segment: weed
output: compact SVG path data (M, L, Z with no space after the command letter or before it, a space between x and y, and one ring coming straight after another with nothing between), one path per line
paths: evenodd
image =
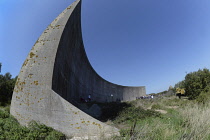
M120 128L120 132L121 136L115 137L116 140L120 139L131 140L149 140L153 139L162 140L174 140L181 139L179 140L190 139L201 139L206 140L210 139L210 120L209 116L210 112L210 103L200 104L195 101L184 99L180 99L173 97L166 97L160 98L156 100L140 100L131 102L132 105L128 107L121 110L119 114L113 122L115 123L115 126L119 126L119 124L123 124ZM147 109L150 105L152 109L163 109L167 111L167 114L158 114L160 115L154 114L148 110L142 108L147 107ZM135 120L137 120L137 123L131 134L130 132ZM150 110L154 112L156 111Z
M0 109L0 139L4 139L19 140L25 139L27 140L36 139L40 139L40 140L44 139L53 140L57 140L65 138L64 134L54 130L53 128L45 126L46 125L35 123L37 122L32 121L29 125L29 127L21 126L16 119L12 117L9 113L9 106L2 109Z
M151 110L146 110L140 107L136 108L133 106L131 106L127 108L120 112L118 116L115 120L116 123L131 122L136 121L137 119L137 121L145 119L149 117L161 117L161 114L158 112Z

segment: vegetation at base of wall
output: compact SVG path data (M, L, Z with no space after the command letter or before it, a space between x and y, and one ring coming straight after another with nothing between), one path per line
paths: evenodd
M127 103L123 102L125 103L120 103L113 102L109 103L103 103L97 104L101 107L102 113L101 117L98 119L104 122L110 120L115 120L116 116L117 117L121 111L125 109L130 107L131 105Z
M156 112L163 110L168 113L162 113L161 116L162 117L154 115L141 119L137 120L126 116L130 116L126 113L130 112L126 110L122 110L122 114L117 117L112 121L112 125L120 129L120 136L116 136L111 139L116 140L139 140L137 139L144 140L156 139L161 140L174 140L195 139L210 140L210 120L209 116L210 112L210 102L206 102L206 105L201 104L196 100L189 100L185 98L179 99L175 95L170 97L166 97L158 98L152 100L148 99L142 100L137 100L130 103L132 108L127 110L134 110L141 106L144 110L148 110L154 106L152 110ZM135 116L134 114L138 115L142 113L136 111L129 111Z
M160 109L164 108L159 104L153 104L151 107L152 110Z
M27 126L29 127L23 126L21 126L15 118L10 115L10 106L9 106L11 101L14 88L17 78L18 77L12 78L12 76L9 72L4 75L0 75L0 140L23 140L21 139L30 140L60 140L65 139L65 135L60 132L57 131L50 127L48 127L42 124L40 124L34 121L30 122L31 123Z
M132 106L130 107L129 107L120 112L116 119L113 121L116 123L127 123L137 121L143 120L147 118L154 117L161 117L161 114L158 112L152 110L148 110L144 109L141 107L136 107Z
M102 114L100 118L97 118L100 120L104 122L110 120L115 121L115 123L118 123L128 121L138 120L143 119L149 117L161 117L161 114L152 110L147 110L141 107L142 106L136 107L133 106L135 105L130 102L125 102L121 103L117 102L112 102L110 103L96 103L101 107L102 113Z
M5 107L1 107L0 110L0 139L3 140L24 140L22 139L29 140L61 140L65 139L65 137L63 133L57 131L50 127L48 127L42 124L40 124L34 121L30 122L31 123L27 126L29 127L23 126L21 126L15 118L10 115L9 110L9 106Z
M112 103L98 104L102 109L102 116L100 119L104 121L108 121L112 126L119 128L121 136L114 136L112 140L132 140L136 139L147 140L154 139L163 140L167 139L174 140L195 139L210 140L210 120L209 116L210 112L210 72L208 68L187 74L184 80L175 85L174 89L178 87L186 89L186 94L189 99L196 99L194 100L189 100L185 98L179 99L174 96L164 96L168 91L160 92L158 98L141 100L125 103ZM4 75L0 75L0 139L5 140L9 139L14 140L30 139L38 140L42 139L53 140L65 139L64 134L42 124L38 124L37 122L31 122L27 127L19 125L18 121L9 114L9 105L12 95L13 89L15 84L16 78L11 78L11 74L7 73ZM93 103L89 103L90 107ZM157 94L153 95L157 97Z

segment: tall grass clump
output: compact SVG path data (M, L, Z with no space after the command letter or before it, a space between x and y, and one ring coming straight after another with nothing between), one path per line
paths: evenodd
M210 116L209 118L210 112L210 103L209 103L205 105L196 104L192 105L189 106L189 105L184 108L180 111L181 113L184 117L185 125L184 130L182 136L183 139L199 139L199 140L203 139L205 140L210 139Z
M210 101L210 86L209 86L205 89L206 91L201 92L201 93L196 99L196 100L199 104L203 104L204 105L209 103Z
M146 110L141 107L137 107L137 109L135 106L132 106L128 107L121 111L116 118L114 122L117 123L127 123L131 122L132 123L133 121L137 121L145 119L151 117L161 117L161 114L158 112L151 110Z
M124 129L122 126L120 129L121 136L115 138L116 140L120 139L131 140L173 140L210 140L210 116L209 118L210 110L210 103L206 102L201 104L195 100L194 101L185 99L178 99L175 97L168 97L166 98L162 98L158 100L145 100L143 102L144 107L151 106L151 110L149 109L144 109L140 107L135 107L143 100L132 102L133 106L127 108L120 113L114 122L116 122L124 125ZM164 114L159 115L161 116L155 115L146 115L145 111L147 112L152 111L156 112L156 109L164 110L168 113ZM146 116L141 117L142 112ZM148 105L146 102L148 101Z
M176 140L180 138L181 137L181 133L180 133L183 128L183 118L180 113L176 110L172 109L167 109L168 113L166 114L162 114L162 117L155 117L147 118L139 122L136 128L135 134L130 137L130 139L143 140L157 140Z

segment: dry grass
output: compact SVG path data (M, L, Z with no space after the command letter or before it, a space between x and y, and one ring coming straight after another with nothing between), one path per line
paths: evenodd
M122 140L120 139L129 140L184 140L210 140L210 103L205 105L197 104L196 102L183 99L178 99L174 97L163 98L154 100L139 100L131 103L138 108L140 106L146 109L152 106L156 106L161 108L167 111L161 118L157 117L148 118L138 122L134 132L132 136L129 135L129 129L127 135L122 136L113 138L113 140ZM128 129L125 124L119 129Z
M197 104L192 105L192 104L187 106L184 108L180 110L181 114L186 117L184 118L185 122L185 126L182 139L200 139L198 140L210 139L210 103L204 106Z
M131 129L134 123L131 117L128 121L127 119L119 123L115 123L119 121L115 121L109 120L105 123L117 127L121 132L121 136L117 136L110 138L106 138L102 136L100 139L103 140L210 140L210 103L203 105L204 104L199 104L195 101L191 101L186 99L179 99L174 96L170 97L163 97L158 99L150 100L139 100L130 102L134 108L137 107L143 108L146 110L163 110L168 112L163 114L159 117L156 116L148 117L138 120L136 125L131 134ZM135 113L139 114L139 112L133 111L133 112L127 112L127 114L133 114L135 117ZM121 119L119 115L116 119Z
M173 126L169 126L169 125L161 121L157 120L153 120L152 125L150 124L146 124L142 126L139 126L138 130L140 130L136 133L137 134L133 136L133 139L144 140L158 139L161 140L170 140L168 139L172 140L176 133L175 128L174 130Z

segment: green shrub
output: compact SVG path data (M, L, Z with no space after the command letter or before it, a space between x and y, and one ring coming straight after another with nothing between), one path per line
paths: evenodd
M209 70L205 68L206 69L195 71L197 72L192 72L188 74L185 76L185 80L184 85L185 83L185 89L186 93L185 93L189 98L190 99L196 99L204 90L210 83L210 72Z
M110 103L100 104L100 105L102 109L102 114L100 118L98 118L102 121L115 120L119 113L125 109L131 106L129 103L116 103L112 102L114 103Z
M206 92L202 92L196 99L197 102L203 104L209 103L210 99L210 91Z
M32 120L29 124L29 129L31 130L29 134L28 138L32 139L35 138L43 139L43 138L47 139L56 140L61 139L65 137L64 134L63 134L60 132L54 130L54 129L43 124L38 124L37 122L33 121Z
M5 106L10 103L10 102L12 98L13 91L17 78L16 76L16 78L12 78L12 75L9 73L4 74L6 75L1 75L0 73L0 106Z
M42 124L38 124L37 122L33 121L29 123L29 127L21 126L16 119L12 117L9 113L9 107L5 107L5 108L0 109L0 140L23 140L21 139L30 140L45 140L43 139L52 140L57 140L64 139L65 137L65 135L60 132L54 130L53 128L49 127L46 126Z
M128 135L129 135L130 131L129 129L121 129L120 132L120 136L124 137Z
M10 106L6 106L5 108L4 106L4 111L8 112L9 114L10 112Z
M55 131L50 132L49 135L44 139L48 140L52 140L65 139L65 136L61 133L57 131L53 130Z
M157 109L161 109L162 108L160 104L153 104L151 108L153 110Z
M161 117L161 114L158 112L151 110L146 110L140 107L137 107L137 108L133 106L132 106L130 107L129 107L121 111L115 121L115 122L119 123L128 121L132 121L132 122L136 120L138 120L136 121L140 120L150 117Z
M0 118L8 118L10 116L9 112L2 110L0 110Z

